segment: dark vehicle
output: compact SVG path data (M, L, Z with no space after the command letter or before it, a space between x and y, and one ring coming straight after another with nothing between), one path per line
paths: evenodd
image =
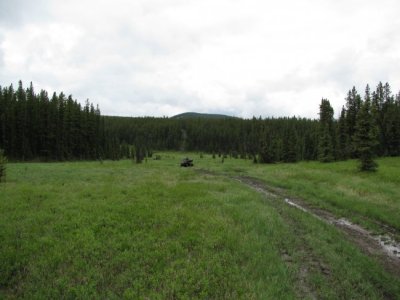
M180 166L183 167L189 167L193 166L193 160L188 158L186 158L182 160Z

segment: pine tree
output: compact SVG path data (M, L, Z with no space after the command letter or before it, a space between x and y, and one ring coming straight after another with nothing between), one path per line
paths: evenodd
M6 173L6 166L7 160L4 154L4 150L2 149L0 149L0 182L4 181Z
M327 126L323 126L321 131L320 140L319 138L318 158L320 162L332 162L334 158L332 149L333 149L331 136L329 132L329 130Z
M381 147L383 150L383 154L386 155L393 156L398 155L397 137L397 125L398 121L397 110L395 99L392 94L391 89L389 83L386 83L383 88L383 97L382 120L382 125L380 129L380 132L382 136Z
M318 157L321 162L329 162L333 161L334 157L334 153L333 140L334 136L333 131L333 117L334 111L330 104L329 100L323 98L320 105L320 133L318 149Z
M30 154L30 149L28 136L27 131L28 133L27 114L28 116L27 106L26 93L23 87L22 81L19 81L18 86L16 93L16 117L17 121L16 125L17 133L16 148L16 152L22 160L29 158Z
M103 154L107 144L119 149L119 145L115 145L112 141L107 142L105 133L104 119L100 114L100 110L88 102L83 109L70 95L67 99L62 92L58 97L55 92L50 102L47 92L43 90L37 96L32 83L25 91L20 80L16 92L11 84L8 88L0 88L0 146L11 159L20 160L40 159L49 160L78 159L93 159Z
M348 93L346 100L346 123L347 133L349 138L350 143L353 140L353 138L355 131L357 116L359 109L360 111L361 103L361 98L357 91L355 87L353 87ZM351 157L355 157L356 156L356 152L351 143L350 144L350 146L349 153Z
M372 114L375 123L377 128L377 137L379 142L377 146L377 154L381 156L385 154L384 139L383 129L384 125L383 123L384 121L384 114L383 110L384 102L384 93L385 95L384 88L382 82L379 82L379 83L376 88L376 89L372 94L371 114Z
M6 108L5 97L3 97L3 90L1 86L0 87L0 146L3 146L5 143L5 138L6 140L5 133L5 127L6 119L5 121L6 113Z
M349 148L348 144L349 142L349 138L347 134L346 119L346 112L344 107L342 107L342 110L338 121L337 128L337 148L336 155L337 159L342 160L346 160L348 157L349 152Z
M260 147L259 160L260 163L274 163L276 160L273 149L272 144L272 143L266 140L265 140Z
M377 163L373 160L374 154L374 149L377 143L376 134L376 129L373 118L371 112L371 105L370 100L371 99L367 98L362 105L357 117L356 129L354 137L354 147L360 160L360 165L359 167L361 171L375 171L377 168Z
M34 93L34 89L31 81L30 87L26 89L26 106L27 110L26 117L26 133L28 149L27 153L25 155L26 159L31 159L37 156L38 140L37 138L38 134L38 128L39 120L38 111L37 98Z
M284 162L292 163L297 161L297 154L296 149L297 137L295 129L293 127L289 127L284 134L285 135L283 143L283 149L282 158Z
M400 155L400 91L396 96L394 104L394 110L395 115L393 127L393 140L392 144L393 154L397 156Z

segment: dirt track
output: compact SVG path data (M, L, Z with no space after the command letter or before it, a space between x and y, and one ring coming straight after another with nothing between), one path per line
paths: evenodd
M367 230L356 224L354 224L343 218L338 218L331 213L327 211L317 208L311 206L303 200L299 199L290 199L286 197L284 191L279 189L268 186L263 182L254 178L241 176L239 177L230 177L253 189L267 197L283 201L288 204L325 222L334 226L340 230L367 255L378 258L387 271L400 277L400 244L391 239L390 234L394 230L382 224L382 230L387 234L379 235L374 235Z

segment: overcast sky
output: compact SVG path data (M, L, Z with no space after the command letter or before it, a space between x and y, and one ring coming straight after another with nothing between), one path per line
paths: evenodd
M128 116L170 116L187 111L222 113L249 118L253 116L297 116L317 118L321 97L329 98L337 116L348 91L354 84L362 94L367 82L374 88L379 81L389 81L395 93L400 87L400 0L282 0L278 1L258 0L70 0L66 1L48 0L0 0L0 86L16 85L20 78L27 86L31 80L36 90L45 89L50 93L63 91L82 102L88 99L101 107L102 114Z

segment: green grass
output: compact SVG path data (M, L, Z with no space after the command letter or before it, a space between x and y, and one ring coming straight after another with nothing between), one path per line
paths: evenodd
M285 299L314 297L331 299L340 298L367 298L400 297L400 281L385 272L375 260L365 256L335 229L304 213L279 202L266 198L255 191L227 177L202 174L191 168L179 168L179 161L184 155L169 153L162 155L162 161L149 161L140 165L127 161L112 162L40 163L8 164L7 182L0 186L0 298L51 299L66 298L185 299L190 298L211 299ZM195 157L196 168L215 170L221 173L244 174L256 176L300 195L306 195L301 188L296 188L302 170L318 169L322 174L329 171L328 167L311 164L264 166L254 165L247 161L226 159L224 164L207 156L202 159ZM364 180L373 180L352 171L349 162L335 167L345 175ZM279 176L290 179L290 184L281 184ZM391 176L385 172L388 185L393 184Z
M354 160L324 164L319 162L301 162L294 164L274 164L270 165L254 164L248 161L229 159L223 164L217 159L213 162L204 164L205 168L231 174L241 174L261 179L270 186L282 188L289 196L300 197L314 206L329 210L339 216L347 217L372 228L376 228L376 222L388 225L400 231L400 158L383 158L378 160L379 168L377 172L365 173L358 171L357 166L358 162Z

